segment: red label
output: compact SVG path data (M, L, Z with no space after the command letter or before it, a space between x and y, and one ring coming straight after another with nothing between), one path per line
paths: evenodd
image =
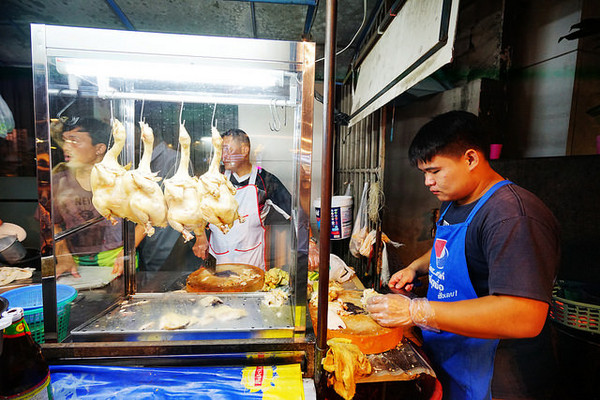
M435 253L437 258L439 258L442 256L443 252L444 249L447 242L446 240L440 239L436 239L435 246Z
M258 366L255 371L254 384L259 387L262 386L262 383L264 379L264 367L260 366Z
M20 319L20 320L14 323L10 326L4 330L4 338L14 338L23 336L27 335L31 335L29 328L27 324L24 319Z

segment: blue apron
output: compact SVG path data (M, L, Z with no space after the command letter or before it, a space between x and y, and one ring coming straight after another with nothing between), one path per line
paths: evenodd
M495 353L499 340L473 338L442 331L438 332L423 331L424 347L430 357L442 384L445 399L462 400L476 400L491 399L491 384ZM497 183L483 195L468 216L465 222L449 225L440 224L450 205L444 211L437 224L437 229L429 265L429 285L427 297L430 301L452 302L478 298L470 280L465 253L465 241L467 229L474 216L497 189L512 182L505 180Z

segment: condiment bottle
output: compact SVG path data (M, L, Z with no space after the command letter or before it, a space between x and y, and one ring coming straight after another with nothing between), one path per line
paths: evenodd
M24 312L22 308L13 308L3 313L3 317L12 316L12 324L3 330L3 344L0 356L0 399L26 399L33 400L52 399L52 392L49 368L42 354L40 346L33 339L28 326L24 318Z

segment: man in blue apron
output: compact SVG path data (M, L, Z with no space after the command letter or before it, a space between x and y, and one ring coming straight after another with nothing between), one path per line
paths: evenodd
M219 228L209 223L210 235L209 241L202 235L198 235L193 250L198 257L205 259L208 252L217 259L217 265L235 263L248 264L266 270L265 249L265 224L284 222L290 220L291 210L291 195L278 178L264 169L251 164L250 159L250 142L246 133L239 129L231 129L223 134L223 161L225 168L225 174L237 190L235 197L239 205L238 213L246 219L242 224L238 220L227 234L223 234Z
M559 243L557 223L553 215L535 195L506 180L491 167L488 161L489 141L477 117L467 112L453 111L436 117L420 129L409 148L409 160L424 173L425 185L442 203L433 246L428 252L394 275L389 282L390 288L411 291L418 276L429 274L428 298L410 298L397 293L372 298L367 307L372 316L383 326L418 326L423 328L424 347L442 384L445 399L491 399L495 357L499 339L539 337L545 324L559 260ZM537 398L529 393L496 393L494 388L494 398ZM520 371L502 371L515 374Z

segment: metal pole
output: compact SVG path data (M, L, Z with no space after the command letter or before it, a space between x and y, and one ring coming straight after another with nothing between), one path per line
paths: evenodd
M31 29L32 51L33 81L34 113L36 141L38 202L40 210L44 210L50 221L53 221L51 172L53 165L50 138L49 102L46 83L48 77L46 35L45 25L32 25ZM44 337L46 343L55 343L58 339L58 320L57 316L55 262L54 235L54 226L52 222L50 230L42 229L43 222L40 218L40 250L41 262L43 311L44 319Z
M321 179L321 215L320 238L319 270L318 305L318 319L315 362L315 369L316 385L318 390L325 388L321 364L327 350L327 323L330 241L331 219L332 173L332 155L335 129L334 122L335 90L335 69L337 0L326 0L326 30L324 68L324 104L323 137Z

